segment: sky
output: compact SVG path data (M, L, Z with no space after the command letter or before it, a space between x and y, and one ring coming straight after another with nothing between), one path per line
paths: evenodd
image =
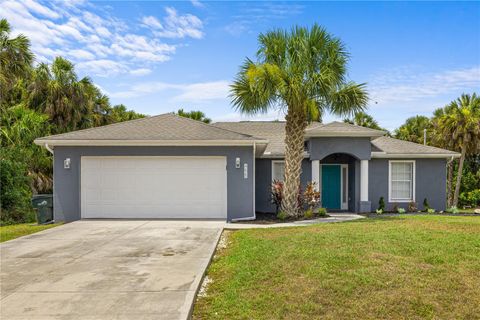
M229 94L229 86L246 57L254 58L258 47L257 38L259 34L278 28L289 29L293 26L310 26L317 22L344 42L349 53L348 78L358 83L366 83L370 99L367 111L385 128L392 130L401 125L407 118L418 114L430 116L433 110L443 106L464 93L480 92L480 2L297 2L289 1L249 2L171 1L98 1L74 0L68 1L0 0L0 18L6 18L13 27L13 36L22 33L29 37L37 62L49 62L59 55L73 61L80 77L89 76L102 91L109 96L112 104L123 104L140 113L154 115L179 110L200 110L215 121L262 120L284 120L284 110L275 110L255 117L241 115L233 108ZM339 119L328 114L322 119L326 122Z

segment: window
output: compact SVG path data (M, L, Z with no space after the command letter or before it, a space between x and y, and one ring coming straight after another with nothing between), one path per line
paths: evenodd
M284 179L285 166L285 162L283 161L275 160L273 161L272 162L272 181L274 180L283 181Z
M389 161L389 202L408 202L415 201L415 161Z

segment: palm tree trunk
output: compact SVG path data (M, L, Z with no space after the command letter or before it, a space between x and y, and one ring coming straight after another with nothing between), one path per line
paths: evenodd
M464 143L461 150L461 155L458 168L455 191L453 201L453 206L457 206L458 204L458 200L460 191L461 179L462 179L463 167L466 154L466 143Z
M447 166L447 207L451 207L453 199L452 198L452 190L453 172L453 168L454 160L452 159L448 161Z
M289 108L286 118L285 154L285 172L282 205L282 210L289 216L293 217L299 215L298 197L300 185L301 166L304 152L304 138L307 122L303 113L304 112L296 112Z

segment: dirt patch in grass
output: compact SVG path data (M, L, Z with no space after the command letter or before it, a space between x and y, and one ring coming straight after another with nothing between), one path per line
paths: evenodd
M198 299L194 311L194 319L480 319L480 309L480 233L480 219L465 217L409 216L400 218L366 219L347 223L315 225L307 227L234 231L226 234L226 246L218 251L208 271L210 282L204 295Z

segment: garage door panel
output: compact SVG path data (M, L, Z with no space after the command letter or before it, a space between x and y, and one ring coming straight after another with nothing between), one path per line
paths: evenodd
M226 218L226 157L188 157L184 158L162 157L82 157L81 177L82 217L87 218Z

